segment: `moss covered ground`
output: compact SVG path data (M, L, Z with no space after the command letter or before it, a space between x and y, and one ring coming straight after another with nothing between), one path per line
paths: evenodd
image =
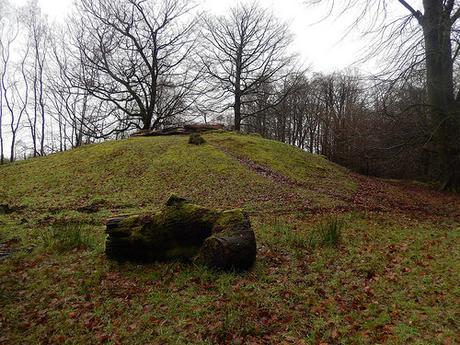
M0 344L355 344L455 344L460 342L460 196L435 192L419 184L373 179L355 175L319 156L255 136L230 133L204 134L206 143L199 146L187 144L188 136L138 138L104 143L0 167L0 204L9 204L15 212L0 215L0 244L13 253L0 260ZM246 273L218 273L200 266L181 263L163 263L144 265L112 263L104 255L104 220L116 214L150 212L158 209L172 192L199 204L221 208L241 207L249 212L258 242L258 259L254 269Z

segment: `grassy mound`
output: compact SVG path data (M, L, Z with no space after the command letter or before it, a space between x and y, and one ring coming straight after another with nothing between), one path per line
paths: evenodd
M197 146L187 144L188 136L178 136L137 138L85 146L78 149L0 167L0 201L33 210L58 212L67 210L94 211L101 209L152 209L162 204L172 192L207 206L222 207L242 207L248 210L281 209L304 205L321 206L338 203L327 191L338 191L346 196L353 192L354 184L343 169L332 164L322 157L309 154L288 145L256 137L227 133L216 133L203 136L209 144ZM260 164L270 171L281 174L281 178L261 174L257 169ZM254 162L258 167L243 164L240 158ZM297 182L304 184L306 188L298 188Z
M460 344L460 291L458 281L460 274L460 195L440 193L408 182L388 181L351 174L320 156L311 155L287 145L253 136L230 133L211 133L203 136L207 143L198 146L188 144L188 136L138 138L87 146L71 151L0 167L0 205L10 205L0 219L0 344L338 344ZM253 270L244 274L214 272L201 266L181 263L119 264L106 259L104 220L114 214L157 210L172 192L201 205L217 208L243 207L249 213L257 241L257 260Z

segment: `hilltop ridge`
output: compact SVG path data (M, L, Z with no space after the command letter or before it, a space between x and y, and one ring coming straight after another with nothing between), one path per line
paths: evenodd
M305 207L333 207L343 203L336 196L350 198L357 186L347 170L329 162L322 156L310 154L286 144L265 139L255 135L245 135L228 132L217 132L203 135L208 143L199 146L187 145L188 136L175 135L171 136L134 138L89 145L44 157L13 163L0 168L0 180L1 198L9 204L36 210L87 210L101 208L121 209L140 208L151 209L162 203L172 192L207 205L221 207L242 207L249 211L260 211L267 208L274 210L286 210Z

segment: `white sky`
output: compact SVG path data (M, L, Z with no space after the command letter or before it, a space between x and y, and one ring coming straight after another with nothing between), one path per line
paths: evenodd
M313 8L305 5L306 0L258 0L260 5L273 11L276 16L289 24L294 37L294 42L291 52L299 54L300 62L306 67L310 67L310 71L328 73L345 69L362 57L362 52L366 47L367 41L357 32L344 36L345 31L351 22L359 13L351 12L339 17L333 16L323 21L328 10L323 6ZM73 0L38 0L41 10L53 21L63 22L72 9ZM238 4L239 0L194 0L200 4L201 9L219 15L224 15L229 8ZM395 0L388 0L392 14L406 14L406 10ZM353 66L359 68L363 74L372 73L373 66L378 65L378 60L363 64ZM421 0L407 0L419 10L421 7ZM9 0L15 5L23 5L29 0ZM347 0L334 0L339 4L343 4ZM7 123L4 129L8 133Z
M350 35L343 37L347 24L347 17L334 18L318 22L325 14L325 7L319 7L312 8L304 4L305 0L259 0L260 5L271 9L276 16L289 23L291 31L294 35L294 43L291 51L299 54L300 60L306 67L310 66L312 71L323 72L329 72L338 71L348 67L361 56L360 50L364 48L365 42L359 34ZM51 20L62 21L71 10L73 0L38 0L43 12L47 14ZM198 0L203 9L215 14L224 14L228 8L237 4L237 0ZM25 3L27 0L14 0L17 4ZM416 2L421 0L412 0Z
M325 73L343 70L362 57L362 50L366 48L366 40L358 33L348 35L344 37L344 33L350 21L354 17L352 13L339 17L322 20L327 12L325 6L317 6L313 8L305 5L305 0L259 0L260 5L271 9L276 16L290 24L291 31L294 35L294 43L291 51L299 54L300 60L306 67L310 66L312 71ZM52 20L62 21L71 10L73 0L37 0L43 11ZM202 9L215 14L224 14L228 8L237 4L239 0L197 0L201 5ZM397 1L388 1L398 13L405 13L405 11ZM411 4L419 10L421 0L410 0ZM27 0L14 0L17 4L25 3ZM372 68L369 64L366 68ZM338 3L346 0L339 0Z
M306 6L302 0L259 0L259 3L263 6L271 9L276 16L289 24L291 31L294 35L294 44L292 48L293 52L299 53L301 61L307 66L311 66L313 71L317 71L330 72L343 69L358 59L358 51L362 48L357 37L348 36L345 40L341 40L346 24L341 22L332 20L322 21L318 24L319 19L324 17L324 8L314 8ZM218 14L225 14L225 10L237 3L235 0L204 0L204 7L211 12Z

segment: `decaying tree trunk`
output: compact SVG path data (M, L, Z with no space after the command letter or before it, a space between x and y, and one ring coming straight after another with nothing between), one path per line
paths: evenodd
M233 270L249 269L253 264L256 256L256 241L248 216L240 209L225 211L218 211L189 203L184 199L175 196L171 196L162 210L152 215L121 216L107 220L106 231L108 235L106 246L106 253L109 258L119 261L130 261L145 262L179 260L193 260L216 269Z
M242 269L248 269L253 265L256 255L256 240L248 217L240 209L221 212L214 225L212 231L213 235L207 238L201 248L197 257L198 261L212 268L228 270L233 268Z

